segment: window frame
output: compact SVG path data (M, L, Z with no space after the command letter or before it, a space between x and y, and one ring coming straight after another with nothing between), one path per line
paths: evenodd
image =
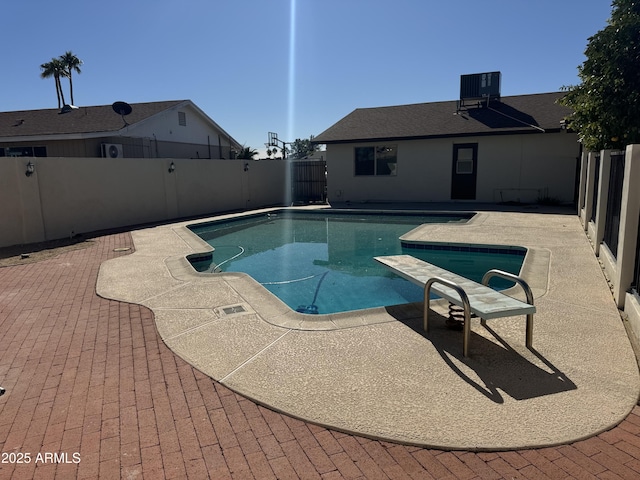
M37 145L35 146L14 146L0 147L0 151L2 152L2 157L17 158L39 158L48 156L47 147L42 145Z
M398 148L398 144L377 144L375 145L354 146L353 155L353 172L355 177L393 177L397 176ZM387 157L386 152L393 152L387 158L395 160L392 162L386 161ZM388 173L381 171L385 168L389 169Z

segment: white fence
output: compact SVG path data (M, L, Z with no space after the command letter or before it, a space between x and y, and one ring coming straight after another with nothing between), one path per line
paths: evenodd
M640 284L640 145L629 145L624 152L614 152L607 150L582 154L580 174L579 207L579 214L586 232L612 286L613 297L620 309L624 309L636 336L640 339L640 298L638 294Z
M221 212L286 204L288 196L288 162L275 160L146 159L64 158L19 158L0 158L0 247L58 239L94 231L217 213ZM27 176L28 164L33 165L33 173Z

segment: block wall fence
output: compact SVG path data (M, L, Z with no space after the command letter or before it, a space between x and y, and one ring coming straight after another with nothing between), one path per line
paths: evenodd
M640 226L640 145L630 145L622 152L606 150L599 152L583 152L581 160L579 182L578 213L586 233L611 285L613 297L619 309L623 310L636 337L640 339Z
M286 204L288 195L288 162L280 160L147 159L139 158L134 159L80 158L61 157L33 158L3 158L0 162L0 247L55 240L90 232L247 209ZM28 164L33 165L33 173L27 176Z

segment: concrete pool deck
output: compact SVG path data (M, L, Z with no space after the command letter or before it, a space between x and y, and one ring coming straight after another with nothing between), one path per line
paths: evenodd
M102 264L96 290L103 297L144 305L154 312L157 328L167 346L192 365L234 391L271 408L311 422L347 432L405 443L449 449L498 450L555 445L582 439L613 427L626 417L637 402L640 383L634 352L601 270L576 215L484 211L466 225L431 224L411 232L413 240L518 245L530 248L522 273L533 289L537 308L532 351L524 347L524 316L473 323L470 358L463 358L461 333L445 329L442 321L432 316L430 338L425 338L420 331L420 306L410 305L331 315L307 316L292 311L245 274L196 274L184 257L210 247L186 230L187 221L132 232L136 252Z

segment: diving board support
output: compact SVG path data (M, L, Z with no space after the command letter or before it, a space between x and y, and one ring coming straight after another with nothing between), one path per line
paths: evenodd
M516 283L520 285L525 293L528 305L534 305L534 298L531 289L525 280L518 276L498 269L494 269L487 271L482 279L482 284L488 286L490 279L494 277L499 277ZM533 313L527 313L526 318L526 348L532 348L533 334Z
M440 283L456 291L460 297L464 311L463 334L463 356L468 356L469 343L470 339L471 312L469 299L463 288L451 281L439 277L435 277L428 280L425 285L424 290L423 328L425 332L428 332L428 314L430 303L430 294L431 286L435 283Z

